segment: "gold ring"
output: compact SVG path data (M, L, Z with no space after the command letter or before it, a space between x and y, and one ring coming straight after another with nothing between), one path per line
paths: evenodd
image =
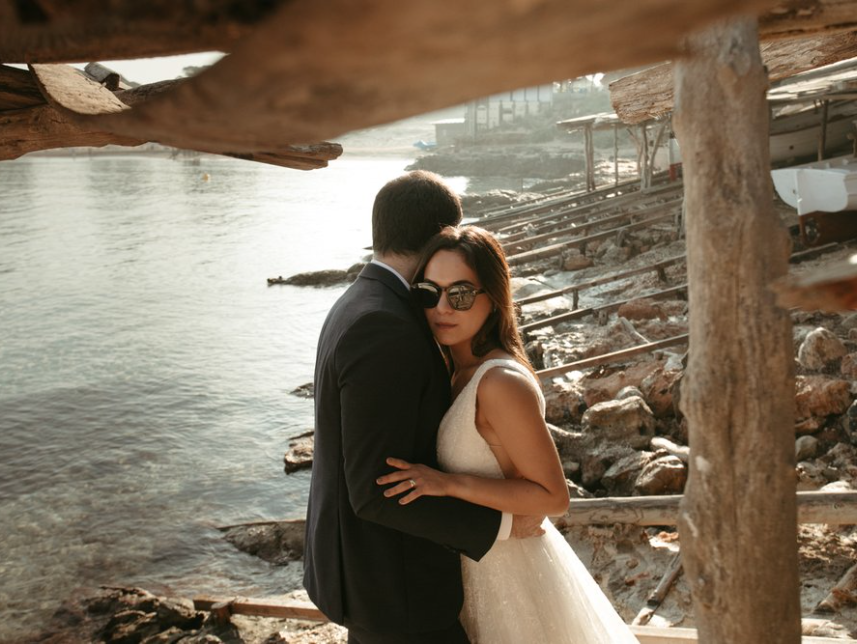
M409 481L411 488L415 488L417 485L414 479L409 479Z

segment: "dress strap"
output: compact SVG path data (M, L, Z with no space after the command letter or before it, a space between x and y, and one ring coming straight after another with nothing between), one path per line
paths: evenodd
M526 376L533 385L537 393L542 414L545 414L545 402L540 384L529 369L514 359L506 358L496 358L487 360L479 366L477 370L474 374L468 386L472 385L471 390L473 399L475 400L480 380L489 370L495 367L501 366L513 369Z

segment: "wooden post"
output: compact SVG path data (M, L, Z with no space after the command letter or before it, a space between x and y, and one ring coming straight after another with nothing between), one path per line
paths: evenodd
M650 188L649 156L648 136L647 125L644 123L639 126L640 130L640 155L641 159L640 172L641 189Z
M614 158L614 187L619 185L618 153L619 149L618 140L618 124L614 124L613 127Z
M586 178L586 189L590 192L595 190L595 169L593 132L591 123L587 123L584 127L585 146Z
M691 453L688 481L679 516L683 563L692 594L700 642L724 644L755 642L799 644L801 640L794 467L794 434L789 430L794 424L794 361L789 313L776 307L767 284L787 273L788 243L786 233L773 210L766 99L767 79L759 51L757 24L751 17L718 24L687 39L685 55L675 67L676 105L674 120L682 152L687 213L687 256L689 295L689 362L682 384L681 406L688 420Z
M829 101L825 99L822 103L822 112L819 137L818 152L818 161L822 161L825 157L825 153L827 136L828 114L829 108Z

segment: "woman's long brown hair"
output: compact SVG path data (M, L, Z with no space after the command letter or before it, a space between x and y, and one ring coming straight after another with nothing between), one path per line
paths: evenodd
M481 285L493 304L493 311L472 340L472 350L475 355L481 357L493 349L500 348L510 354L519 362L535 373L525 352L517 326L516 311L511 292L511 275L502 248L493 236L486 230L473 226L449 227L443 229L428 241L414 278L414 282L424 281L425 268L430 259L438 252L444 250L458 253L479 278Z

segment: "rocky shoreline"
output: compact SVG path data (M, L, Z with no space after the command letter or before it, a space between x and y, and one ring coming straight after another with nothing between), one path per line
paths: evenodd
M681 494L687 479L687 426L679 405L687 347L680 346L585 370L572 371L545 383L546 412L573 498L624 497ZM857 314L793 313L796 371L795 490L854 491L857 484ZM215 623L208 613L196 613L188 601L156 597L142 590L108 588L85 594L61 608L47 632L26 642L166 642L187 644L227 642L345 642L343 629L330 624L233 616L230 626ZM580 308L624 300L613 312L549 324L526 333L526 350L537 369L549 368L635 346L642 342L675 337L687 332L687 302L682 295L653 300L646 293L685 281L685 266L680 262L581 292ZM632 525L577 526L562 517L556 522L627 623L638 615L680 549L680 538L674 526L644 527ZM573 252L513 268L516 300L583 283L608 274L646 266L684 254L684 241L673 223L667 222L588 246L585 253ZM838 609L832 611L823 604L833 587L857 561L857 527L808 524L799 527L799 548L804 634L846 639L857 638L857 594L846 592ZM263 522L223 528L224 537L237 548L277 565L299 565L304 527L298 522ZM694 626L689 587L680 575L648 623L660 626ZM527 325L571 311L570 294L522 306L521 323ZM310 466L312 458L312 434L294 437L283 460L287 474ZM532 198L503 190L467 198L466 213ZM300 277L300 283L318 286L346 283L359 273L359 263L347 271ZM846 245L830 254L793 267L798 273L856 252ZM311 397L311 385L292 393ZM284 597L301 598L300 591Z

